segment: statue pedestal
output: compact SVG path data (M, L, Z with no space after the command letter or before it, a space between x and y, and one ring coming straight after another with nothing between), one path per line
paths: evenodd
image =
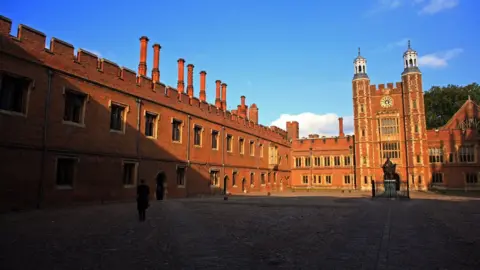
M396 180L384 180L384 183L385 195L390 197L394 197L396 194Z

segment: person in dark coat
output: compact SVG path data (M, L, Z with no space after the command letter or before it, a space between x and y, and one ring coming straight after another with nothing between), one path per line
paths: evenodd
M138 185L137 190L137 207L139 215L139 220L141 221L145 221L145 218L146 210L149 206L149 189L148 185L145 184L145 180L142 179L140 182L140 185Z

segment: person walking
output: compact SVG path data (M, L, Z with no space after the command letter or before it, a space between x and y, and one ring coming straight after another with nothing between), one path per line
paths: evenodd
M145 180L142 179L140 182L140 185L137 186L137 208L139 215L139 220L141 221L145 221L146 215L146 210L149 206L149 189L148 185L145 184Z

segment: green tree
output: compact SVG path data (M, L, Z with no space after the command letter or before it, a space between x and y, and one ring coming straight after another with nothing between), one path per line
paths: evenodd
M446 124L450 119L460 108L470 96L471 99L478 104L480 100L480 85L476 83L473 83L465 86L451 85L443 86L445 87L434 86L429 90L425 92L424 97L427 129L437 128Z

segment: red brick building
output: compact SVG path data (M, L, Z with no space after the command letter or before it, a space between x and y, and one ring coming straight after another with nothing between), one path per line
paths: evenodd
M57 38L51 38L50 48L45 48L46 35L25 25L19 25L17 36L11 36L11 20L0 16L0 152L0 208L5 209L34 207L39 204L45 205L130 199L135 198L137 182L143 178L153 190L158 185L160 196L183 197L212 193L281 190L287 186L290 173L289 155L291 144L286 138L286 132L275 127L270 128L258 124L259 108L254 104L247 108L245 97L241 97L240 104L234 112L226 110L227 83L217 80L215 92L206 90L206 71L200 71L198 98L194 83L194 65L187 64L187 82L184 77L185 60L178 59L178 86L174 88L162 84L159 67L160 45L153 44L153 67L149 78L146 63L149 39L145 37L140 38L140 61L137 73L79 48L75 56L73 46ZM210 93L216 96L215 104L208 104L205 97Z
M381 167L388 156L396 164L399 178L406 181L408 175L410 190L424 190L433 188L470 190L479 188L479 151L478 142L480 138L478 131L479 127L480 111L477 105L469 99L444 127L434 130L426 130L424 99L422 83L422 74L417 64L418 54L409 45L403 56L404 70L401 76L401 82L375 85L371 85L367 72L367 60L359 54L354 61L354 76L352 80L354 120L354 137L345 136L343 130L343 120L339 118L339 136L331 138L321 138L317 135L311 135L307 138L298 139L298 122L287 123L287 130L293 139L292 148L292 175L291 186L312 189L319 188L354 189L370 190L370 180L383 180L383 171Z
M343 119L339 118L339 136L327 138L313 134L299 139L299 122L286 122L286 131L274 126L266 127L258 124L259 108L254 104L248 106L243 95L236 110L226 110L227 83L215 80L215 104L207 104L206 71L200 71L198 98L195 93L194 64L187 64L187 79L185 83L185 59L178 59L178 82L176 88L162 84L159 67L161 45L153 44L153 67L149 78L147 74L148 37L140 37L140 59L137 73L81 49L74 54L74 46L52 37L49 48L45 48L46 34L21 24L16 36L11 36L11 20L0 16L0 210L79 202L95 202L131 199L135 198L135 187L140 179L145 179L154 192L158 188L158 197L185 197L226 192L237 193L256 191L282 191L290 188L327 189L370 189L370 179L382 179L381 166L388 156L397 164L399 176L404 180L408 176L412 189L442 188L473 189L478 188L478 132L480 113L478 106L469 100L445 126L436 130L426 130L421 71L417 67L417 53L409 47L404 56L404 69L400 83L372 86L367 74L367 60L360 55L354 60L353 99L355 137L343 133Z

